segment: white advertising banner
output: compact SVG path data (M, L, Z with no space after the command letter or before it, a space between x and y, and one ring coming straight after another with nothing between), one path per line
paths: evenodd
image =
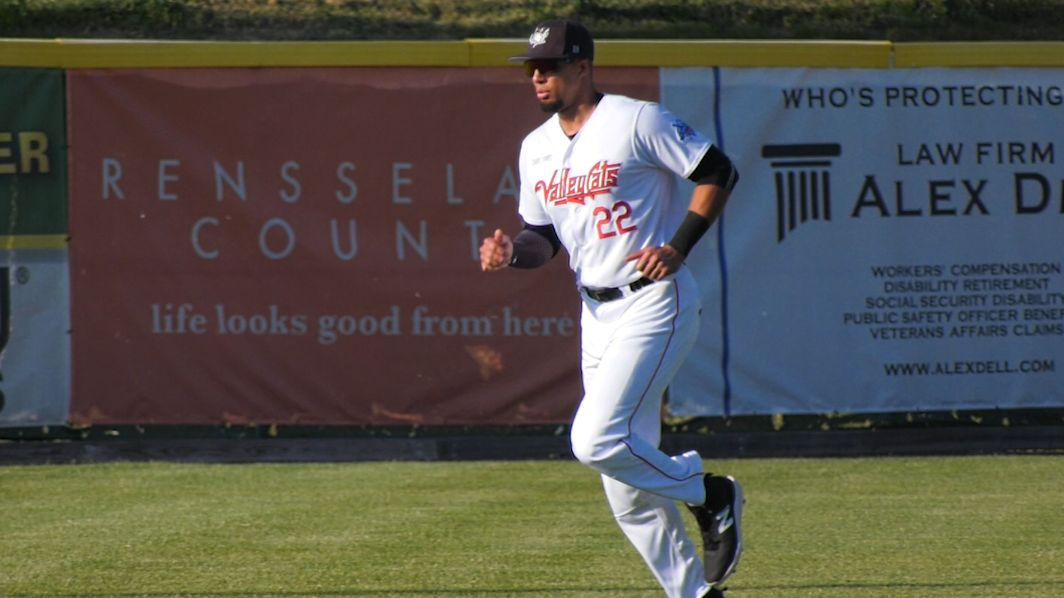
M0 252L4 264L0 265L0 427L44 426L65 424L68 420L70 391L70 342L69 269L66 250L7 250Z
M705 242L694 265L705 283L706 307L701 341L672 388L671 411L679 415L921 411L1064 406L1064 72L1060 69L695 69L664 69L661 101L717 141L736 160L742 177L720 224L720 238Z

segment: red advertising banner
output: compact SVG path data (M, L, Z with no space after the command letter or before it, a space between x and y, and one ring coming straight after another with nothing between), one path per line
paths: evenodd
M528 84L516 69L408 68L315 69L165 69L81 70L68 72L73 389L70 419L77 423L501 424L567 422L581 393L578 372L579 300L563 253L543 270L481 274L477 256L480 239L497 227L516 232L516 156L521 137L542 120ZM647 98L658 97L657 69L603 69L595 74L602 89Z

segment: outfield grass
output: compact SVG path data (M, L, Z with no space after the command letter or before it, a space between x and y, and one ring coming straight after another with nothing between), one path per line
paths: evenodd
M403 463L252 465L115 464L84 466L0 467L0 596L130 597L135 596L255 597L366 596L577 597L661 596L649 574L612 522L596 476L574 462ZM742 460L710 464L741 477L748 499L745 522L747 549L739 572L730 583L732 597L803 596L1064 596L1064 458L1047 456L809 460Z

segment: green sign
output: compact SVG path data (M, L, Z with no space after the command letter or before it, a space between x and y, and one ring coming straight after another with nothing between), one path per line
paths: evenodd
M66 171L66 141L63 70L53 69L0 68L0 236L65 234L67 230Z

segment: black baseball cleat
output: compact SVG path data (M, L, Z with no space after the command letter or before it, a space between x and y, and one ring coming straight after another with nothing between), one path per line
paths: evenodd
M723 593L727 590L723 588L711 587L707 592L699 598L725 598L725 594Z
M734 573L739 562L742 550L741 519L744 499L741 487L733 477L708 474L704 476L707 500L705 505L694 506L688 505L698 523L703 541L703 555L706 581L714 586L718 586ZM708 596L713 597L712 591Z

